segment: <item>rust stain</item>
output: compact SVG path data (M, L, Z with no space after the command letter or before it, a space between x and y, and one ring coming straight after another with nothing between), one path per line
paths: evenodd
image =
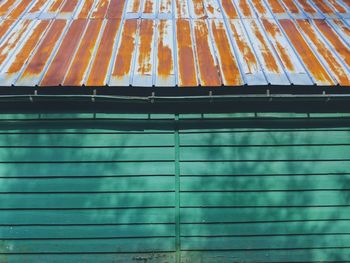
M343 32L350 37L350 28L345 25L342 21L338 19L334 19L333 22L340 27Z
M137 27L137 19L131 19L129 20L125 20L122 33L120 46L119 46L113 72L112 71L112 76L119 78L121 78L129 74L131 69L132 56L134 51L135 39Z
M143 75L147 74L151 74L152 69L151 58L151 54L153 38L153 32L154 30L153 25L153 21L151 20L142 20L140 25L139 42L138 66L138 73L142 74Z
M140 7L140 0L133 0L132 13L137 13L139 11Z
M261 52L263 56L265 64L267 68L268 69L273 72L280 73L279 68L275 59L265 39L259 29L255 21L252 21L251 23L254 34L261 44L262 45L262 49Z
M18 42L21 38L26 32L29 27L29 26L32 21L30 20L25 20L21 25L19 29L15 30L12 31L10 35L6 38L6 41L1 44L0 49L0 63L2 64L9 55L9 51L14 50L15 46L19 43Z
M79 1L80 0L70 0L66 2L63 6L61 10L62 13L70 13L74 11Z
M176 0L176 9L177 15L179 18L183 18L188 17L188 11L187 2L182 0Z
M176 22L177 35L178 53L179 78L179 86L197 86L197 80L194 60L192 40L191 39L191 33L189 21L182 19L178 19Z
M53 50L67 23L67 20L55 20L49 30L45 37L38 48L32 59L26 68L21 78L28 76L35 75L39 75L44 68Z
M253 73L258 66L257 60L253 52L248 43L244 38L243 40L243 36L239 34L234 24L231 21L231 29L233 33L234 38L237 45L247 66L249 71L248 73Z
M232 52L228 38L226 32L225 27L222 21L218 21L218 25L212 20L212 32L214 37L215 43L217 47L220 58L221 66L222 73L225 80L225 85L233 86L236 85L241 85L242 81L237 61L234 56Z
M287 19L282 19L284 20L280 20L280 24L286 33L290 41L293 45L309 71L317 81L328 83L330 85L334 85L333 81L321 64L316 57L292 21Z
M211 54L211 50L209 46L209 37L208 28L206 22L202 20L198 20L194 22L194 26L196 45L197 56L198 60L198 64L201 75L201 84L204 86L220 86L221 84L220 78L218 74L218 70L216 65L214 61L213 54Z
M291 13L295 14L299 14L300 12L298 8L294 2L293 0L282 0L283 2L287 7Z
M106 84L105 81L107 72L111 58L113 50L114 44L113 46L120 24L120 19L108 19L99 45L96 55L91 71L86 85L93 86L102 86Z
M122 17L125 4L125 0L111 0L107 13L107 18L110 19L121 19Z
M329 1L333 6L339 13L347 13L346 9L342 6L335 0L329 0Z
M255 8L258 12L259 14L264 15L268 12L267 11L264 6L262 2L260 1L262 0L251 0Z
M164 13L169 11L170 9L171 11L171 0L162 0L160 4L160 13Z
M333 10L323 1L325 0L317 0L312 2L314 2L314 3L323 13L328 14L334 14Z
M236 9L233 4L231 0L222 0L222 5L225 12L228 17L228 18L233 19L234 19L238 18L238 14Z
M342 85L349 85L350 83L350 78L346 73L342 67L337 61L337 60L333 55L331 51L321 42L316 33L312 27L309 21L305 20L298 20L297 22L299 26L308 37L313 43L316 47L318 54L320 55L327 61L328 65L332 71L337 77L338 82Z
M316 12L316 10L306 1L308 0L298 0L298 1L301 5L304 11L309 14L315 14Z
M350 67L350 50L345 45L339 38L338 36L333 30L327 23L326 21L322 20L315 20L315 24L327 39L332 45L334 48L344 60L349 67Z
M4 20L0 25L0 39L6 34L10 27L14 24L15 20Z
M146 13L153 13L153 4L154 6L153 0L145 0L144 8L143 12Z
M91 15L91 18L101 19L105 18L109 2L109 0L99 0L99 1L96 6L94 10Z
M18 19L26 9L32 2L32 0L22 0L12 11L7 18L10 19Z
M39 12L43 6L47 3L47 0L39 0L29 11L29 13L32 13Z
M283 64L289 71L294 72L295 70L293 63L290 58L283 45L278 39L277 37L282 37L282 33L276 24L272 23L268 20L263 18L262 22L265 29L268 34L272 37L274 42L275 42L277 47L276 50Z
M93 5L94 1L95 0L84 0L84 4L78 16L78 18L83 19L85 19L89 17L89 14Z
M87 23L87 20L78 19L73 21L69 28L67 33L62 41L59 49L57 52L41 82L41 86L57 86L62 83L75 51L78 45L84 30Z
M173 60L172 51L171 49L166 43L168 37L166 33L167 27L167 21L163 20L162 19L159 23L158 30L159 34L158 43L158 75L162 77L166 77L172 74L173 68Z
M199 18L205 18L206 16L205 12L204 11L205 9L204 4L202 0L190 0L194 3L193 4L195 15Z
M8 1L4 1L0 3L0 17L6 14L16 2L16 0L6 0Z
M83 37L80 45L64 81L64 85L74 86L78 86L82 84L83 79L91 60L96 43L98 39L99 33L102 26L102 20L98 19L90 21L87 29Z
M285 13L285 9L283 7L280 3L279 0L267 0L269 4L269 5L271 8L273 13L278 14L283 14Z
M61 6L62 4L65 0L55 0L51 5L49 9L49 12L57 12Z
M7 71L7 73L11 74L18 73L26 62L34 50L36 46L39 42L41 38L49 24L49 20L42 20L33 31L31 35L24 45L20 52L17 55L15 59Z
M245 17L251 17L252 15L252 13L248 3L247 0L239 0L239 8L240 8L242 12Z

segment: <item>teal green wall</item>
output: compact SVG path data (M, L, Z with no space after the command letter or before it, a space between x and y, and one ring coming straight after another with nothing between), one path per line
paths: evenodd
M350 261L350 123L345 115L258 114L214 115L89 115L34 115L1 115L0 120L0 262L213 262L273 262ZM326 119L323 127L308 127L311 121L324 117L342 121L335 127L328 127ZM183 119L198 125L189 129L180 124ZM297 125L286 128L279 121L294 123L299 120ZM231 122L239 121L243 118L245 122L232 129ZM277 121L269 127L260 124L272 119ZM244 127L246 120L250 127Z

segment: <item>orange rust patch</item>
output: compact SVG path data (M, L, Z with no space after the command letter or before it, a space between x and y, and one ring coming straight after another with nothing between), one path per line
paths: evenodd
M350 28L345 25L342 21L338 19L334 19L333 22L340 27L343 32L347 35L350 36Z
M285 10L278 0L267 0L271 8L273 13L278 14L286 13L285 12Z
M220 86L221 84L220 78L218 74L218 70L210 50L209 43L209 39L207 24L202 20L196 20L194 23L194 27L195 35L198 64L201 76L201 84L204 86Z
M190 25L188 20L178 19L176 22L177 35L178 53L179 78L179 86L197 86L197 80L195 66L192 46L191 35Z
M52 4L49 9L49 12L57 12L61 6L62 4L65 0L55 0Z
M151 74L152 67L151 60L151 53L153 41L153 32L154 30L153 25L153 21L151 20L142 20L140 25L139 42L138 64L138 73L143 74L141 75L147 74Z
M133 13L137 13L139 11L140 5L140 0L134 0L133 3L132 11Z
M17 55L15 59L7 71L8 74L18 73L26 62L35 48L37 44L40 40L42 36L49 24L49 21L45 20L41 20L38 25L33 31L31 35L24 45L20 52Z
M28 65L21 78L32 75L39 75L44 68L58 40L62 33L65 26L66 26L67 22L66 20L55 20L49 30L44 39L38 48L32 59Z
M169 11L167 10L171 10L171 0L164 0L160 2L160 13L163 13Z
M277 46L276 50L284 66L290 71L295 71L295 68L292 61L291 60L285 49L278 39L277 36L282 37L282 33L276 24L272 23L266 19L263 19L262 22L264 27L266 31L274 40Z
M239 0L239 8L240 8L242 12L245 17L251 17L252 15L251 10L247 1L248 0Z
M258 12L259 13L263 15L267 13L267 12L262 2L260 1L262 0L252 0L252 2L255 8Z
M298 20L297 22L299 26L308 37L313 43L316 46L318 54L320 55L327 61L328 65L332 71L337 77L337 79L341 85L349 85L350 83L350 79L349 77L344 70L332 53L320 40L316 34L316 33L310 24L310 22L306 20Z
M29 11L29 13L34 13L40 11L43 6L47 3L47 0L39 0Z
M170 75L171 75L173 68L173 62L172 51L170 47L166 45L164 40L167 37L166 32L167 23L165 20L161 20L158 27L159 36L158 41L158 66L157 70L159 76L166 77Z
M63 6L61 10L62 13L70 13L74 11L79 1L80 0L70 0L66 2Z
M247 66L249 71L248 73L252 73L256 70L253 69L258 67L258 64L255 56L247 41L243 39L243 38L238 32L234 24L231 21L231 30L232 30L235 41L236 42L238 47Z
M146 13L153 13L153 4L154 6L153 0L145 0L144 8L143 12Z
M26 9L32 2L32 0L22 0L19 5L14 8L12 12L11 12L7 18L10 19L15 19L19 18Z
M206 16L204 11L205 9L204 5L202 0L192 0L195 14L198 18L204 18Z
M350 8L350 0L344 0L344 1Z
M68 72L66 77L64 81L64 85L75 86L79 86L82 82L87 69L90 63L96 43L98 39L99 33L102 26L102 20L98 19L96 20L91 20L86 31L84 35L81 43Z
M338 36L333 30L327 23L326 21L322 20L315 20L315 24L327 39L330 42L334 48L344 60L349 67L350 65L350 50L345 45L339 38Z
M222 5L225 12L228 17L228 18L233 19L234 19L238 18L238 14L237 11L234 6L231 0L222 0Z
M333 10L323 1L325 0L315 0L317 1L313 1L316 6L324 13L329 14L334 14Z
M2 16L6 14L14 4L15 4L16 0L6 0L8 1L4 1L0 3L0 16Z
M265 39L259 29L255 21L251 21L253 22L251 23L253 31L256 37L259 41L263 47L261 51L262 54L264 59L265 64L268 69L273 72L280 73L279 68L275 59Z
M294 0L282 0L287 7L291 13L296 14L298 14L300 12L298 8L294 2L292 1Z
M347 12L344 7L339 4L336 0L329 0L329 1L338 12L343 13L347 13Z
M188 8L186 2L182 0L176 0L176 6L177 16L180 18L188 17Z
M94 10L91 15L91 19L92 18L102 19L105 18L109 2L109 0L99 0L99 1L96 6Z
M80 18L84 19L88 18L90 12L94 2L94 0L84 0L84 4L78 16L78 18Z
M292 21L287 19L282 19L284 20L280 20L280 23L287 35L290 41L293 45L306 66L310 72L317 81L325 82L331 85L334 85L334 82L323 67L314 54Z
M123 28L123 33L122 33L120 46L119 46L117 55L112 76L118 77L120 78L124 76L129 74L131 69L131 65L132 57L134 49L135 42L135 38L137 27L137 20L131 19L129 20L125 20L125 22Z
M106 76L113 50L114 43L120 24L120 19L108 19L106 25L96 55L87 83L87 85L92 86L101 86L105 85Z
M16 21L14 20L4 20L0 25L0 39L2 38L13 24Z
M221 68L225 81L225 85L233 86L242 84L242 81L240 73L237 62L231 50L229 41L227 37L225 27L222 21L219 21L217 26L213 20L212 23L212 32L214 37L215 43L218 49L219 57L220 55Z
M306 13L313 14L317 13L316 12L316 10L306 1L308 0L298 0L298 1L301 5L303 9Z
M56 86L62 83L75 51L79 43L79 41L82 35L88 20L82 20L74 20L70 26L68 31L61 43L60 47L55 57L52 61L41 82L41 86Z
M107 17L109 19L116 19L114 18L121 19L122 17L122 16L125 4L125 0L111 0L109 7L108 6Z

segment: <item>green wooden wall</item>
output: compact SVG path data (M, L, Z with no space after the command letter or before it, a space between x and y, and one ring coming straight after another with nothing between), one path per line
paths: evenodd
M264 114L218 115L107 115L102 114L58 115L34 115L1 115L0 120L0 262L219 262L273 262L350 261L350 123L347 116L335 115L327 118L341 119L343 124L332 127L309 127L310 121L325 116ZM272 119L294 122L300 120L296 126L287 128L276 124L268 128L260 124ZM258 125L248 128L242 125L232 128L231 122L238 122L243 118ZM182 125L182 120L201 123L197 127Z

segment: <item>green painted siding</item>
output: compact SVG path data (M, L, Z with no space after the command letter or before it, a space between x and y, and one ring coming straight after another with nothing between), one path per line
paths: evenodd
M271 127L229 128L228 121L251 118L251 124L264 122L270 115L260 117L255 114L214 116L132 115L5 115L0 122L0 262L193 262L271 262L350 261L350 121L336 127L319 127L307 128L309 119L291 128L276 127L278 122ZM189 129L180 120L194 120L198 125ZM306 117L289 115L280 117L274 113L272 117L293 120ZM220 129L210 122L213 118L220 125ZM107 121L100 125L99 120Z

